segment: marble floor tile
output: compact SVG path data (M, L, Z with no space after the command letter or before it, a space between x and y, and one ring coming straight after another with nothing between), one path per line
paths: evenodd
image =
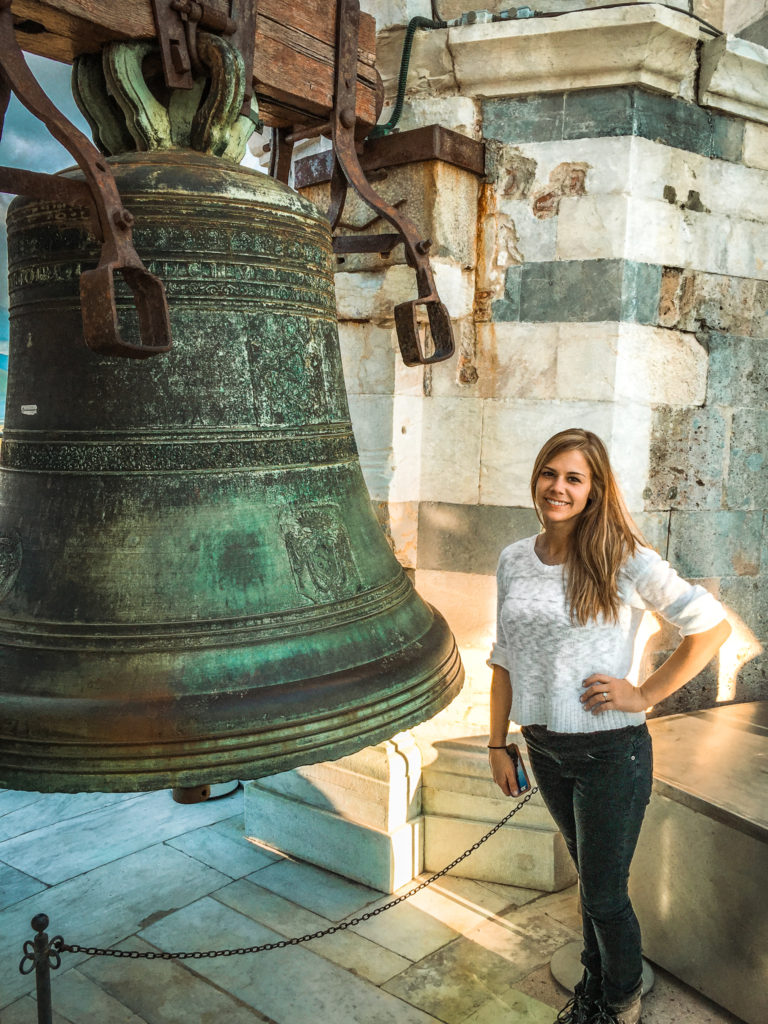
M260 870L257 877L247 879L262 887L266 888L332 921L340 921L372 903L381 896L380 892L326 871L301 861L285 860ZM3 854L0 846L0 859Z
M551 917L580 934L582 929L582 921L579 906L579 900L578 885L573 885L558 893L546 894L536 904Z
M429 913L412 904L410 900L404 902L374 918L352 927L355 932L388 949L412 961L418 961L451 942L459 937L460 932L436 919ZM378 899L376 905L383 903L386 899Z
M544 895L538 890L479 881L452 875L447 875L434 884L430 888L453 894L483 909L498 913L511 907L521 906ZM427 879L429 875L425 873L418 877L419 882Z
M509 986L512 972L508 961L496 954L457 938L454 942L442 947L384 985L385 990L431 1014L447 1024L463 1024L464 1020L494 998L496 994Z
M0 843L0 860L52 885L145 848L152 843L164 841L231 815L242 802L242 792L217 800L188 805L176 804L166 790L140 795L133 799L99 808Z
M548 963L533 971L515 983L516 989L530 996L538 1001L554 1007L559 1011L569 999L572 994L555 981Z
M31 801L21 803L0 816L0 841L18 837L108 806L121 805L140 798L137 794L117 794L94 793L70 794L51 793L39 794L16 794L16 796L34 797Z
M42 797L42 794L31 791L20 791L0 789L0 817L15 810L33 803Z
M236 814L220 820L216 822L209 827L221 834L235 840L245 836L244 814Z
M571 929L557 921L546 912L546 896L541 899L506 912L464 933L465 940L503 956L518 967L524 960L530 962L529 970L536 966L535 958L539 957L539 963L548 960L551 953L560 946L581 937L581 932ZM518 972L517 977L524 976Z
M295 937L324 930L332 925L331 921L304 909L276 894L244 879L217 891L214 898L285 937ZM350 929L311 942L311 951L378 985L382 984L411 965L410 961L356 934Z
M521 887L505 885L500 883L489 882L484 880L476 883L500 894L511 894L509 905L521 906L534 900L539 898L543 893L543 891Z
M416 964L386 984L383 988L451 1024L459 1024L497 994L548 961L555 949L574 938L574 933L537 909L534 903L479 925Z
M44 884L26 874L0 862L0 910L10 906L46 888Z
M202 862L211 866L235 879L241 878L270 864L275 863L276 857L267 851L255 846L242 836L238 840L215 830L214 826L197 829L167 841L167 845L171 846Z
M552 1024L555 1013L552 1007L538 1001L514 988L509 988L498 993L467 1017L461 1024Z
M25 996L2 1009L2 1024L36 1024L38 1010L36 1000L29 996ZM52 1018L52 1024L78 1024L78 1021L71 1021L56 1012L54 1007Z
M135 1014L134 1021L142 1020L149 1024L253 1024L270 1020L227 993L211 985L182 962L92 958L77 969ZM122 944L124 948L147 952L156 948L134 936Z
M148 1024L146 1018L137 1015L127 1006L107 992L92 980L77 969L73 969L60 976L53 974L51 991L52 997L52 1005L58 1013L75 1024ZM112 965L123 961L111 960Z
M442 879L408 899L408 905L417 909L434 920L447 926L457 933L473 928L487 920L492 919L498 912L508 909L508 905L499 906L495 909L477 904L474 898L478 893L479 887L475 886L468 895L463 894L459 885L449 889ZM487 903L493 903L493 894L487 892Z
M161 843L111 864L100 867L28 898L0 913L0 964L19 963L23 942L32 937L30 921L36 913L46 913L50 919L49 935L62 934L66 941L82 945L109 946L132 934L158 916L168 914L229 883L228 877ZM16 973L15 965L0 988L0 1004L12 1002L34 988L34 980ZM78 966L85 954L63 954L61 971Z
M280 1024L317 1024L328 1021L355 1024L434 1024L431 1016L304 948L296 946L260 954L194 961L194 971ZM239 947L273 941L279 938L278 934L211 898L205 898L149 927L140 934L142 938L161 948L176 948L192 934L205 937L208 948Z

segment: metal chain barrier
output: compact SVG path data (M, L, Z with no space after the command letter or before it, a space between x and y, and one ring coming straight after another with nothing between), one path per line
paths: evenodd
M215 950L170 952L158 951L142 951L86 946L65 942L62 936L57 936L48 943L49 950L58 957L62 952L79 953L94 956L155 960L177 960L210 958L259 953L298 945L343 931L377 916L398 905L432 884L452 870L490 839L495 834L539 791L535 786L514 808L489 831L469 848L441 870L416 886L379 907L326 929L305 935L254 946ZM25 954L20 965L21 973L28 973L33 969L35 958L32 944L28 942L23 949Z
M26 975L35 970L36 978L38 1024L52 1024L52 1011L50 971L60 966L62 952L83 953L89 956L95 956L150 960L167 960L206 959L258 953L295 946L340 932L373 918L403 902L440 879L478 849L503 827L539 790L535 786L518 804L481 838L444 868L416 886L379 907L314 933L254 946L215 950L167 952L161 951L140 951L89 946L66 942L60 934L49 940L46 930L50 921L45 914L36 915L31 924L37 933L32 941L25 941L23 948L24 954L19 966L20 973Z

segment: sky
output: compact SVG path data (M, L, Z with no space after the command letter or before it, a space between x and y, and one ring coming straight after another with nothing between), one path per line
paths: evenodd
M0 165L16 167L42 172L51 173L72 165L74 161L70 155L49 133L45 126L26 110L16 97L12 96L6 114L0 146ZM59 109L78 127L90 137L90 132L87 123L77 108L70 90L70 66L28 54L27 61L36 78ZM0 422L4 405L7 374L8 310L8 290L5 221L7 206L13 197L0 192Z

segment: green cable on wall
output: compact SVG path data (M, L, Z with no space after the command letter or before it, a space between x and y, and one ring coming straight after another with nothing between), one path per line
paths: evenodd
M413 38L417 29L439 29L448 27L448 22L441 20L434 20L423 17L417 16L410 20L407 26L404 41L399 74L396 101L390 119L384 124L376 125L369 134L368 138L377 138L390 134L398 123L403 109Z

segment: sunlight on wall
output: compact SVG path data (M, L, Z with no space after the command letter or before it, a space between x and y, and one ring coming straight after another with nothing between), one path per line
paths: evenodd
M636 638L632 665L627 675L628 679L634 683L645 678L653 668L650 662L651 639L661 631L661 625L651 613L645 613L642 618Z
M732 627L732 634L719 651L717 703L733 700L735 696L738 675L744 665L762 653L763 647L751 630L741 618L729 609L726 609L729 621Z

